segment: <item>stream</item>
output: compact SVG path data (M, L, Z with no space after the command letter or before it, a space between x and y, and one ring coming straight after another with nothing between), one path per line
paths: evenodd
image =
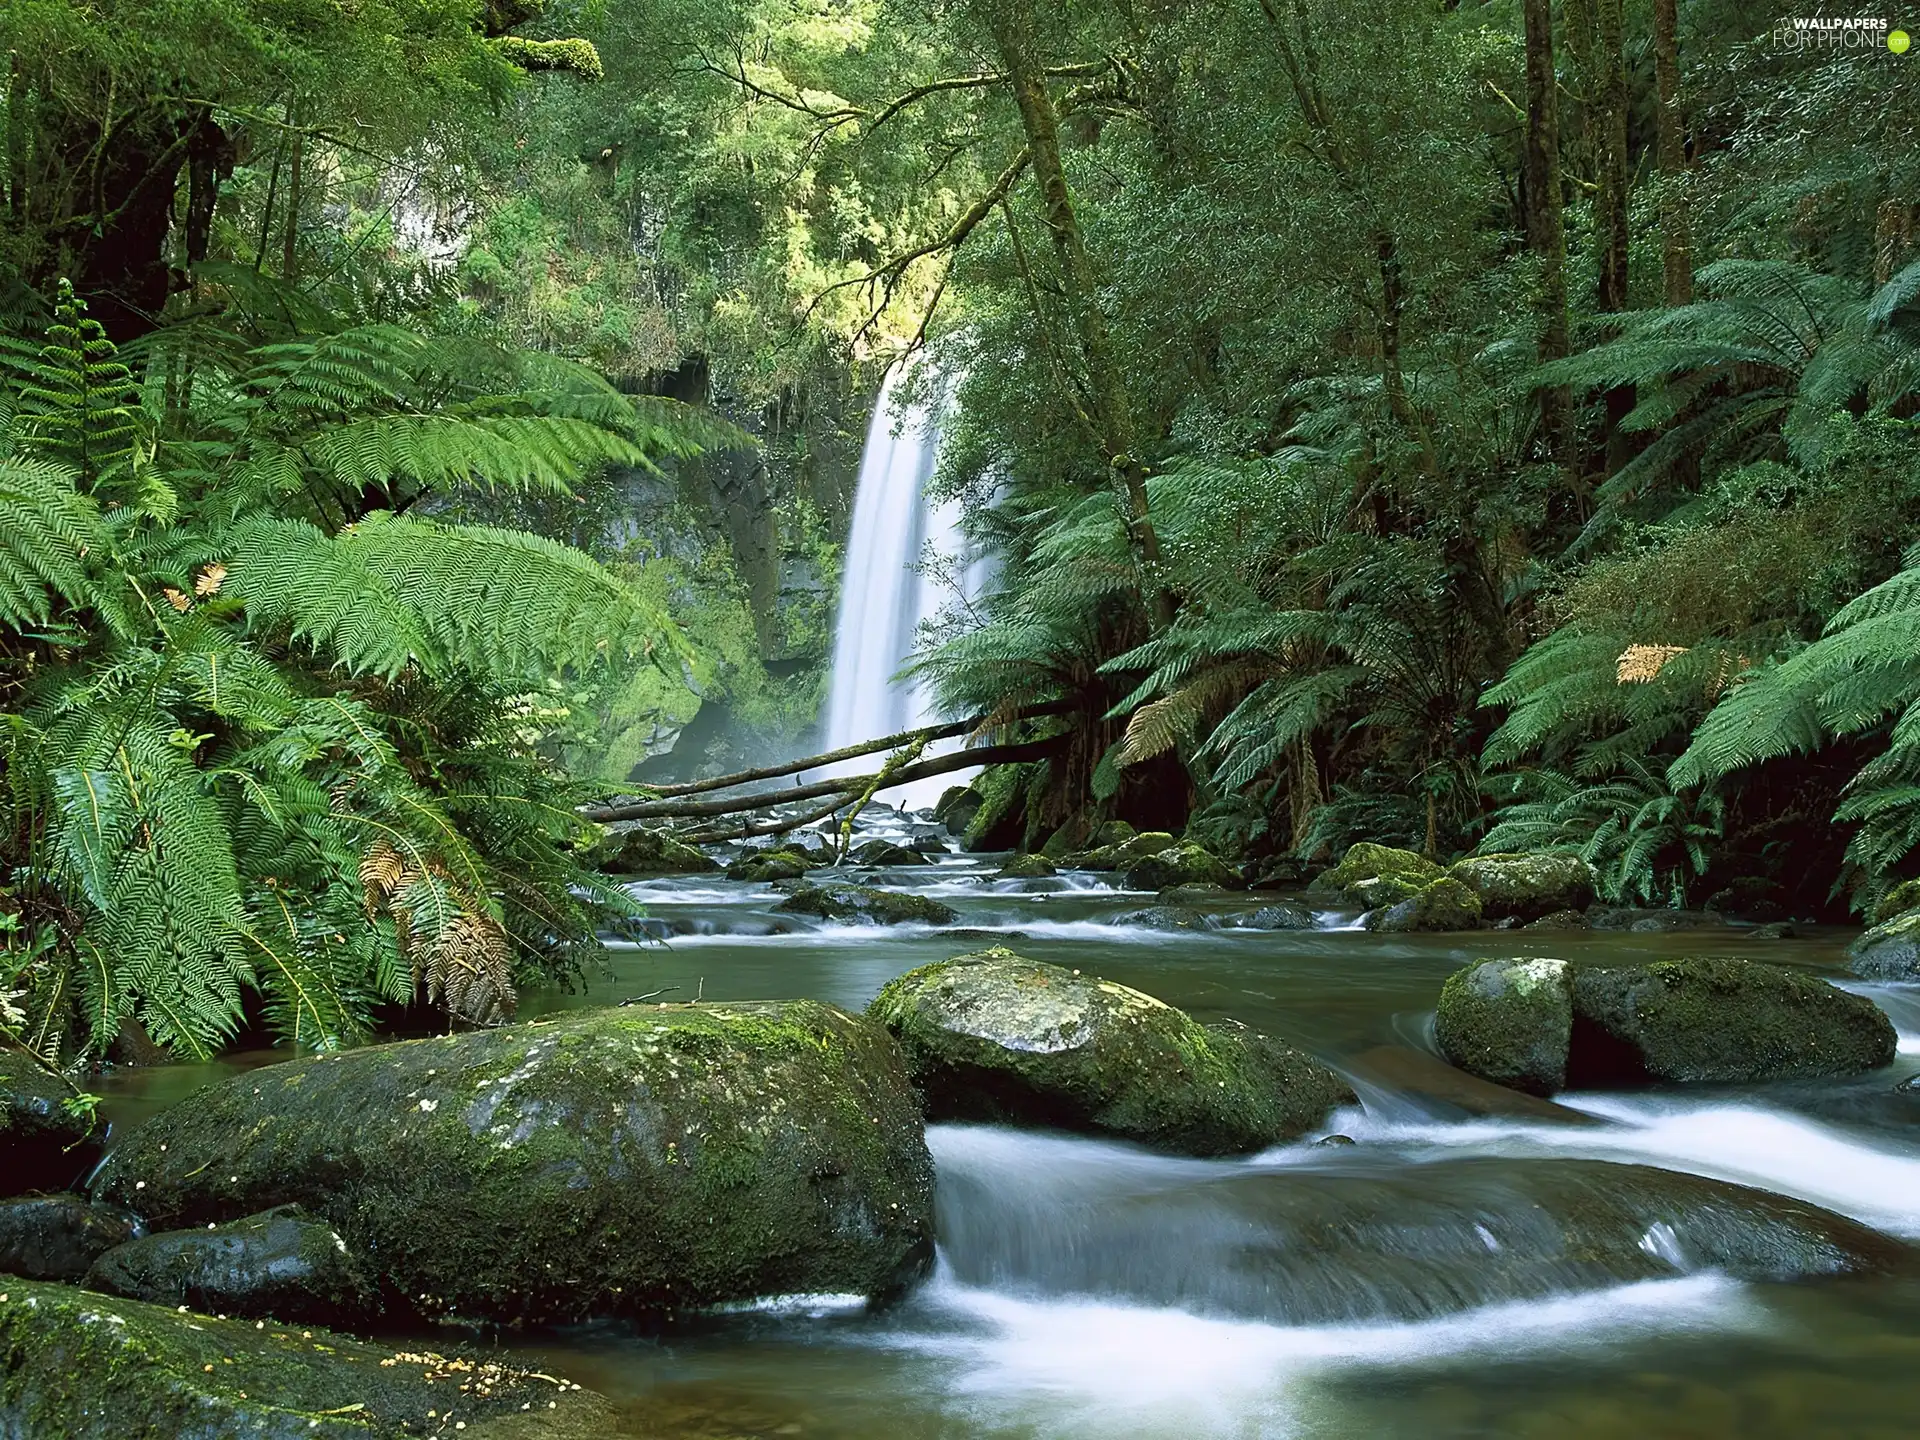
M1894 1088L1920 1069L1920 987L1860 986L1896 1020L1901 1052L1893 1069L1847 1081L1627 1095L1563 1095L1579 1116L1533 1101L1482 1114L1479 1091L1450 1096L1429 1035L1440 982L1470 958L1535 953L1626 963L1688 953L1734 953L1838 975L1846 932L1757 941L1732 928L1701 932L1377 937L1330 913L1313 932L1160 932L1110 922L1152 901L1084 873L1018 883L991 878L1001 856L952 856L877 874L878 883L937 896L960 912L964 934L826 924L776 913L774 889L707 876L639 883L659 940L620 944L580 993L527 996L522 1016L660 991L671 1001L811 996L857 1010L900 971L993 943L1140 987L1208 1021L1233 1020L1290 1040L1350 1074L1362 1101L1325 1127L1357 1144L1301 1142L1235 1162L1176 1159L1109 1142L983 1126L933 1126L941 1246L936 1273L901 1305L874 1313L848 1297L790 1297L653 1334L612 1326L509 1339L508 1349L614 1398L640 1436L933 1440L948 1437L1868 1437L1912 1435L1920 1378L1920 1273L1777 1283L1730 1277L1717 1263L1725 1216L1639 1226L1622 1179L1683 1183L1594 1164L1614 1162L1724 1179L1817 1203L1895 1236L1920 1242L1920 1094ZM225 1067L176 1067L110 1078L115 1122L129 1125ZM1573 1214L1603 1240L1575 1244L1541 1217ZM1250 910L1272 896L1241 896L1214 908Z

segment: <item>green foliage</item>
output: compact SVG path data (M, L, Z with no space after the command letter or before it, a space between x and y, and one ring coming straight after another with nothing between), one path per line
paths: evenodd
M278 1033L302 1045L333 1045L367 1026L373 1004L424 998L480 1023L511 1012L516 977L565 974L594 951L594 932L631 904L571 857L593 834L574 811L587 794L539 759L519 732L520 694L549 680L644 663L679 646L662 609L585 555L536 536L392 511L463 485L563 489L600 463L647 463L656 440L689 454L697 442L573 368L370 325L252 344L201 325L138 346L140 381L96 332L86 342L87 371L66 365L77 308L69 299L1 465L1 682L8 696L0 832L20 912L51 924L63 984L36 987L45 1004L77 1005L86 1044L102 1048L130 1016L176 1052L205 1055L232 1038L251 992ZM182 502L177 517L87 493L73 437L123 433ZM156 398L136 408L118 403L128 383ZM498 384L511 374L540 376L538 391ZM89 423L104 408L120 431Z

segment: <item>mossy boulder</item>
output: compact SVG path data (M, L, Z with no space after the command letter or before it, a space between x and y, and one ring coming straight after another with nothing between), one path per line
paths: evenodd
M1054 863L1043 854L1018 854L1010 857L996 873L996 879L1032 879L1053 877L1057 872Z
M1089 846L1094 848L1118 846L1134 838L1139 832L1128 822L1116 819L1102 822L1094 828L1089 838Z
M1162 931L1206 931L1217 927L1217 922L1209 915L1191 907L1175 905L1156 905L1118 915L1112 923L1117 926Z
M1169 1151L1201 1155L1244 1153L1300 1136L1354 1096L1344 1081L1304 1054L1250 1031L1204 1027L1184 1013L1132 988L995 949L922 967L897 978L883 989L867 1013L897 1035L932 1119L999 1121L1103 1134Z
M358 1329L381 1312L380 1294L368 1268L331 1226L294 1206L283 1206L224 1225L141 1236L102 1253L85 1278L88 1288L129 1298L235 1316L346 1325Z
M637 828L611 832L595 855L597 867L607 873L632 876L650 876L717 872L721 866L703 852L665 832Z
M985 802L982 794L972 786L953 786L944 791L932 810L935 821L941 824L950 836L962 836Z
M0 1049L0 1195L13 1195L35 1190L61 1190L83 1178L100 1156L97 1139L91 1120L68 1104L76 1092L28 1055L14 1049Z
M1435 1040L1447 1061L1473 1075L1535 1096L1550 1096L1564 1088L1573 1020L1573 981L1567 962L1549 958L1513 958L1481 961L1452 975L1443 986L1435 1018Z
M1578 855L1547 853L1527 854L1497 854L1474 857L1455 863L1448 871L1449 876L1466 884L1479 896L1484 917L1489 920L1513 918L1525 923L1559 911L1583 910L1595 900L1595 877L1591 866Z
M485 1356L463 1357L367 1344L328 1332L207 1316L43 1282L0 1280L0 1435L30 1440L339 1440L459 1434L462 1440L593 1440L616 1432L615 1416L604 1400L555 1377L505 1366Z
M134 1238L140 1232L134 1217L123 1212L90 1204L72 1193L0 1201L0 1273L50 1280L76 1280L82 1277L99 1255Z
M1182 842L1123 866L1127 888L1158 891L1174 886L1200 884L1238 888L1241 882L1237 871L1198 843Z
M1218 902L1228 897L1232 893L1227 886L1209 882L1186 882L1163 888L1156 897L1160 904L1192 906Z
M1743 1082L1846 1076L1881 1068L1893 1060L1897 1040L1891 1020L1870 1001L1803 972L1736 958L1691 957L1626 968L1581 969L1574 973L1574 1028L1568 1066L1569 1085L1601 1087L1637 1083Z
M1339 863L1317 876L1309 887L1309 893L1369 909L1391 906L1412 897L1446 877L1438 865L1413 852L1363 841L1350 847Z
M209 1085L132 1132L104 1161L95 1196L136 1209L158 1228L204 1226L293 1201L330 1223L352 1250L376 1262L394 1294L420 1313L509 1322L562 1322L810 1291L888 1295L911 1281L930 1259L932 1175L918 1107L895 1044L877 1027L814 1001L621 1007L473 1033L383 1045L283 1063Z
M1866 931L1848 948L1849 968L1853 974L1867 979L1903 981L1920 980L1920 909L1912 909L1896 915Z
M1451 932L1479 929L1482 923L1481 901L1477 893L1458 879L1443 878L1412 895L1367 917L1367 928L1384 933Z
M1875 906L1872 917L1874 924L1879 925L1909 911L1920 909L1920 880L1906 880L1892 887Z
M928 897L852 884L826 884L800 887L775 908L781 912L809 914L820 917L880 925L915 923L950 926L960 918L953 908Z
M1110 845L1100 846L1069 856L1065 862L1070 868L1097 871L1124 871L1180 843L1170 832L1139 832Z
M850 852L849 859L857 865L873 867L896 866L923 866L931 863L921 851L886 840L876 839L864 843Z

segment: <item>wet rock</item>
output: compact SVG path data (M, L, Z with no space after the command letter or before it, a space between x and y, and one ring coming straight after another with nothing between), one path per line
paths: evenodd
M1177 844L1174 836L1167 832L1140 832L1112 845L1100 846L1066 857L1064 863L1071 868L1098 871L1123 871Z
M1158 891L1177 886L1206 885L1223 888L1237 887L1241 881L1238 872L1196 842L1181 842L1122 866L1126 887L1133 889Z
M98 1256L86 1278L88 1288L133 1299L227 1315L343 1325L358 1329L381 1312L378 1289L367 1269L331 1226L290 1205L222 1225L153 1234L130 1240Z
M138 1206L154 1226L188 1229L294 1201L333 1226L353 1252L373 1258L391 1291L424 1314L516 1323L557 1323L801 1292L891 1294L920 1274L931 1257L931 1173L917 1101L894 1043L877 1027L816 1002L635 1006L286 1062L209 1085L133 1131L105 1160L95 1197Z
M1474 857L1455 863L1447 874L1471 887L1481 900L1483 916L1492 921L1511 917L1525 923L1559 911L1583 910L1595 900L1593 867L1577 855L1550 853L1497 854Z
M0 1202L0 1272L41 1280L78 1280L99 1255L134 1238L140 1232L135 1217L117 1210L92 1205L77 1195L61 1194Z
M960 918L953 908L928 897L850 884L805 885L774 908L783 912L809 914L829 919L849 920L878 925L921 923L933 925L952 925Z
M635 876L709 873L720 870L719 864L697 848L682 842L666 832L635 828L611 831L595 857L596 867L608 873Z
M1354 1146L1357 1142L1350 1136L1343 1134L1331 1134L1313 1142L1311 1148L1337 1148Z
M1257 890L1293 889L1306 883L1311 874L1305 863L1293 857L1278 857L1259 862L1250 881L1250 888Z
M971 944L980 943L991 945L1010 940L1024 940L1029 938L1028 933L1017 930L998 930L973 927L955 927L934 931L936 939L953 940Z
M1158 905L1118 915L1112 923L1117 926L1163 931L1202 931L1217 928L1217 922L1209 915L1189 907L1169 905Z
M1611 1086L1640 1083L1745 1082L1852 1075L1892 1063L1896 1042L1893 1024L1871 1001L1804 973L1742 959L1697 956L1627 968L1584 969L1574 972L1574 1028L1568 1063L1570 1086Z
M1791 922L1780 921L1755 926L1745 938L1752 940L1777 940L1798 938L1799 932Z
M602 1398L545 1376L501 1365L484 1355L455 1361L441 1355L367 1344L327 1331L222 1319L46 1283L0 1280L0 1435L29 1440L320 1440L433 1433L473 1440L585 1440L617 1433L617 1418Z
M1162 905L1190 906L1219 901L1232 893L1226 886L1207 882L1189 882L1170 886L1160 891L1156 898Z
M936 855L950 853L950 848L946 841L944 830L939 826L917 824L912 828L908 842L909 847L924 855Z
M996 874L996 879L1029 879L1053 877L1057 872L1054 863L1042 854L1021 854L1009 857Z
M930 863L921 851L889 841L876 839L865 843L853 849L849 858L857 865L870 867L923 866Z
M948 835L957 836L964 834L984 803L984 797L972 786L954 786L944 791L933 810L934 819L942 825Z
M1350 847L1338 864L1315 877L1308 892L1367 909L1390 906L1410 898L1445 878L1445 872L1436 864L1412 852L1362 841Z
M1352 1092L1336 1075L1298 1051L1250 1031L1204 1028L1187 1015L1137 990L997 949L922 967L890 982L868 1011L897 1036L933 1119L993 1120L1099 1133L1171 1151L1203 1155L1248 1152L1297 1136L1317 1126L1336 1105L1352 1102Z
M1365 1145L1304 1152L1310 1159L1281 1168L1231 1167L1175 1185L1076 1187L1070 1175L1020 1186L1001 1204L943 1139L941 1154L943 1256L960 1282L1022 1293L1079 1294L1292 1326L1418 1322L1480 1307L1696 1274L1720 1274L1755 1283L1908 1271L1913 1249L1842 1215L1762 1190L1652 1167L1581 1159L1445 1159L1414 1165Z
M1444 932L1472 930L1480 927L1482 916L1479 895L1462 882L1448 878L1434 883L1410 897L1365 917L1367 928L1384 933Z
M1638 933L1664 933L1694 929L1724 927L1725 922L1718 916L1699 911L1626 907L1593 906L1588 909L1587 918L1591 927L1600 930L1614 930Z
M1240 919L1239 928L1269 931L1305 931L1317 928L1316 916L1307 907L1293 902L1282 902L1261 907Z
M1920 879L1900 882L1887 891L1876 904L1872 916L1874 925L1881 924L1911 910L1920 909Z
M14 1049L0 1049L0 1195L63 1189L84 1177L99 1157L96 1129L88 1117L69 1105L76 1092L28 1056Z
M1850 972L1866 979L1903 981L1920 980L1920 908L1904 912L1869 929L1853 942L1848 951Z
M1526 924L1523 928L1530 931L1580 931L1592 929L1586 914L1576 910L1564 910L1548 914Z
M1436 1013L1435 1038L1442 1054L1456 1067L1491 1082L1538 1096L1550 1096L1565 1087L1573 1014L1573 983L1571 969L1564 960L1545 958L1485 959L1451 976L1443 986Z
M1088 841L1090 848L1117 847L1135 838L1138 833L1132 825L1122 820L1109 820L1099 824L1093 831Z
M798 879L811 870L831 863L831 856L823 851L815 851L795 843L749 852L726 868L727 878L764 884L776 881Z
M1089 826L1083 818L1074 817L1051 833L1040 848L1039 853L1049 860L1060 861L1070 854L1078 852L1088 848Z
M1705 908L1709 913L1725 918L1748 923L1764 924L1782 921L1788 918L1779 887L1771 881L1756 877L1743 877L1734 881L1706 900Z

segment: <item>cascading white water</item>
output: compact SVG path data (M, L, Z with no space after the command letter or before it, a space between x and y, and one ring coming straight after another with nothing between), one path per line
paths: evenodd
M935 384L930 395L902 403L901 389L914 370L904 363L889 370L873 411L858 476L852 528L846 548L822 748L829 750L909 729L933 718L926 687L894 678L914 648L919 624L934 617L945 603L977 593L981 567L967 562L957 503L932 504L925 491L938 457L941 420L952 386ZM931 803L947 785L965 782L966 772L889 789L887 799L909 808ZM866 772L877 762L870 756L819 772L825 776ZM954 562L935 575L922 565L930 554Z

